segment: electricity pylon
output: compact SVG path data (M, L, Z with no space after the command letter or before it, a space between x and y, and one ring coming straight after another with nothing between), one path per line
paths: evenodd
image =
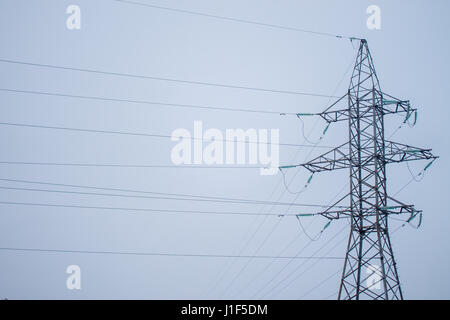
M405 113L405 123L412 115L417 116L417 109L411 109L409 101L400 100L382 92L379 83L367 42L364 38L360 43L359 50L347 94L341 98L319 115L329 124L342 121L348 121L349 133L349 141L342 145L304 164L296 165L304 167L313 173L347 168L350 172L350 192L326 210L317 214L332 220L345 216L351 218L351 227L339 292L338 299L403 299L402 291L389 235L388 216L406 213L410 215L409 221L422 213L413 206L401 203L388 195L386 184L386 164L417 160L430 159L434 161L437 157L433 156L430 149L423 149L385 140L384 116L396 113ZM349 197L350 206L336 210L336 206ZM338 105L347 100L349 104L343 109L332 110Z

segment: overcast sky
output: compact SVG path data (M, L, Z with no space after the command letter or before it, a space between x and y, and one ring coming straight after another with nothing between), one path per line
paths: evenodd
M336 299L349 228L345 220L333 222L317 241L309 241L327 222L323 217L301 218L308 234L304 233L295 217L172 213L176 210L291 214L314 212L318 207L309 207L156 199L154 194L37 184L46 183L281 202L328 205L343 190L348 190L348 171L317 174L306 191L298 195L289 193L301 190L310 174L296 169L286 171L286 183L293 182L287 192L282 175L262 176L254 164L241 168L173 168L170 155L174 144L169 138L5 125L16 124L167 135L182 127L192 132L195 119L203 122L204 129L279 129L281 143L304 146L281 145L280 165L302 163L348 140L346 123L332 125L316 149L305 143L299 119L274 113L251 113L132 103L123 100L157 101L169 104L196 105L293 113L322 111L335 99L324 97L345 95L359 43L344 39L123 3L111 0L5 0L0 3L0 59L59 66L285 91L312 93L318 96L241 89L80 72L0 61L0 145L0 248L0 298L52 299L131 298L160 299L215 298ZM386 116L386 135L395 141L431 149L440 157L420 183L412 182L395 197L424 211L423 225L417 230L406 225L391 236L405 299L450 299L450 218L447 203L449 187L449 110L447 101L450 47L448 41L450 3L444 0L422 1L373 1L165 0L140 2L215 15L368 39L382 90L419 108L417 126L394 131L403 122L403 116ZM326 256L340 259L275 259L215 257L189 257L2 250L6 248L135 253L169 253L230 256ZM393 195L412 179L405 163L388 167L388 192ZM66 289L66 267L77 264L81 269L81 290ZM74 3L81 8L81 30L68 30L66 8ZM366 8L374 3L381 8L381 30L368 30ZM307 117L304 129L312 142L319 138L326 124ZM69 166L10 163L6 162L88 164L165 165L169 167ZM156 212L27 205L22 203L72 206L161 209L167 212ZM23 91L102 97L111 101L27 93ZM411 172L419 173L428 162L410 163ZM399 221L390 221L391 232L403 224Z

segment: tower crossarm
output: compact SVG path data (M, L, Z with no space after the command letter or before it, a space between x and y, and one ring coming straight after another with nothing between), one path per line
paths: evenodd
M307 163L298 165L304 167L313 173L324 171L330 171L340 169L348 168L350 159L348 153L348 143L344 144L331 150L326 153L321 155Z
M385 115L388 114L405 113L409 116L416 112L418 110L415 108L411 108L410 101L408 100L401 100L390 95L382 92L378 93L383 97L382 102L383 100L382 107Z
M293 166L288 167L303 167L313 173L349 168L350 166L350 157L348 153L348 143L346 143L325 153L317 157L306 163ZM439 158L431 153L431 149L424 149L390 141L385 141L385 146L384 161L386 164L393 163L397 163L406 161L425 160L433 160ZM374 155L361 156L361 160L364 165L368 165L373 164L375 157Z
M351 208L346 206L338 205L348 198L350 194L347 194L341 198L331 205L328 208L323 211L312 214L314 216L320 215L330 220L336 220L341 218L341 216L350 216L351 214ZM302 214L297 215L302 217Z
M410 214L411 217L414 217L419 214L423 212L420 210L415 209L414 205L408 205L401 202L389 196L387 196L388 201L392 203L388 206L378 208L381 211L385 214L389 215L393 215Z
M384 115L394 114L401 113L406 113L406 118L409 119L411 115L416 114L417 110L416 108L411 108L409 100L401 100L394 97L390 95L380 92L377 90L375 91L383 97L381 105L375 104L366 105L362 103L359 109L359 118L369 118L373 116L372 112L371 112L373 108L381 108ZM329 107L324 111L318 114L321 117L328 123L343 121L349 121L349 108L334 110L330 110L346 97L350 94L346 94ZM365 98L369 103L371 98L368 96L359 100L363 102Z
M414 147L407 145L395 142L389 141L385 141L385 154L384 158L386 163L395 163L407 161L424 160L436 159L437 157L432 154L430 149L425 149Z
M410 215L410 219L422 213L422 210L418 210L412 205L405 204L393 198L388 196L387 199L389 200L390 204L386 206L367 208L361 211L366 218L378 215L377 211L385 215L397 215L408 214ZM345 207L338 205L351 195L349 193L331 205L325 210L312 214L300 214L297 216L311 215L315 216L319 215L330 220L335 220L339 219L343 216L346 217L350 217L352 213L351 207Z

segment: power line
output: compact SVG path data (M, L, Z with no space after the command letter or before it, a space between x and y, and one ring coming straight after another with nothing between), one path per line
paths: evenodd
M394 195L395 196L405 189L407 187L412 183L415 181L415 176L414 176L412 177L411 177L409 181L400 188Z
M136 1L124 0L113 0L113 1L121 3L140 6L157 9L175 12L186 14L199 16L217 19L226 21L235 22L246 24L250 24L265 27L276 29L298 32L311 34L316 35L336 38L341 39L349 39L351 40L356 39L360 40L359 38L351 37L330 33L311 30L274 24L266 23L237 18L217 15L182 9L161 6L144 3Z
M323 94L315 93L273 89L252 87L209 82L195 81L163 77L115 72L93 69L79 68L73 67L39 63L35 63L17 60L0 58L0 62L14 64L22 65L45 68L69 71L73 71L87 73L132 78L162 81L196 85L217 87L235 89L257 91L270 93L274 93L307 96L323 98L329 98L330 96ZM158 105L162 103L154 103ZM235 110L239 112L243 110ZM249 112L256 112L254 111L246 111ZM199 106L194 106L198 108Z
M184 108L191 109L237 112L256 113L274 115L294 115L295 113L275 111L269 111L253 109L235 108L189 104L170 103L157 101L142 100L115 98L95 96L77 95L73 94L38 91L17 89L5 88L0 88L0 91L15 93L30 94L34 95L49 96L89 100L100 101L115 102L137 104L150 105L154 105L166 107Z
M305 142L315 145L319 144L324 137L326 132L322 132L321 136L320 136L318 141L310 141L310 139L306 136L305 135L305 125L304 121L301 116L296 117L298 118L301 124L301 132ZM354 61L352 60L349 64L343 75L334 90L331 96L335 96L336 93L339 88L344 81L347 75L351 69ZM318 122L319 118L315 121L315 122L312 129L310 130L314 129ZM328 105L331 103L332 99L331 97L326 104Z
M258 232L266 221L266 216L258 225L254 232L253 232L251 236L241 248L239 252L239 254L243 253ZM218 284L221 280L231 268L236 260L233 260L229 266L225 270L219 278L219 280L215 282L215 285L209 291L213 290ZM278 184L274 190L272 192L271 197L281 184L281 179L280 181L279 179ZM285 189L280 196L279 195L278 200L280 200L285 193L286 191ZM313 149L320 146L317 145L322 141L318 142L312 146ZM293 158L291 162L296 158L299 152L299 150L298 149L296 153ZM290 185L294 180L296 174L292 177L292 178L289 183ZM314 128L314 126L309 133L308 135L310 135ZM269 210L270 213L273 209L273 205ZM242 273L243 269L242 268L238 274L238 275ZM267 236L264 241L264 243L267 239ZM256 217L255 221L256 223L256 219L260 217ZM298 236L294 239L295 241L298 237ZM274 227L276 228L278 224ZM316 123L314 124L317 124L317 120Z
M339 272L335 272L330 276L325 279L311 289L301 297L299 298L301 299L316 289L335 276ZM290 286L293 282L297 280L316 264L317 263L314 263L306 270L297 276L294 280L289 283L279 291L281 291ZM390 217L391 219L396 220L403 222L403 224L396 228L391 234L392 235L394 234L402 228L408 223L408 220L401 220L394 217ZM415 180L415 176L413 174L413 176L409 182L407 183L401 188L393 195L395 196L405 188L413 181ZM296 269L292 272L291 273L288 277L295 273L306 261L305 261ZM327 252L328 255L339 243L339 241L336 245L331 248L332 249ZM332 296L337 294L337 292L325 298L326 299L327 299Z
M325 283L330 280L335 276L341 272L340 268L339 270L338 270L326 278L309 290L303 295L299 298L301 299L308 295L309 294L314 291Z
M231 287L253 260L250 256L246 263L233 278L231 282L227 285L225 289L222 293L222 297ZM259 245L252 256L254 256L259 252L270 237L275 231L281 222L281 219L279 219L269 232L264 239Z
M323 281L321 282L301 297L302 298L325 283L327 281L337 274L337 271ZM413 181L414 181L415 176L413 176L409 182L404 186L396 193L395 192L394 196L396 195L406 187ZM406 225L407 221L402 220L398 220L400 221L405 223L403 224L394 230L391 234L393 234ZM304 272L295 278L295 280L296 280L308 270L305 270ZM292 262L292 260L288 262L288 263L278 274L288 265ZM291 273L288 277L290 276L302 266L299 266L295 271ZM397 220L396 218L392 217L390 218L396 220ZM329 240L325 245L331 242ZM336 245L332 247L333 250L336 246ZM303 251L304 248L299 252L299 253ZM285 249L281 251L284 252L286 248ZM282 289L280 290L282 290L287 287L287 286ZM343 187L345 188L346 183ZM271 263L274 261L273 259ZM263 287L265 288L267 285ZM340 194L342 191L341 189ZM339 231L338 234L340 233ZM265 270L268 268L264 269Z
M245 244L241 248L238 254L242 254L244 251L249 245L261 228L265 222L266 220L266 216L258 225L257 227L252 234L247 240ZM221 280L231 268L235 262L237 260L233 260L224 271L217 281L215 283L211 289L207 292L210 292L219 284ZM281 180L279 180L278 184L272 192L270 196L271 197L279 187L281 184ZM299 153L300 150L297 150L297 151L293 158L291 162L296 158ZM278 200L280 200L285 193L286 191L285 189L280 196L279 195ZM320 141L312 146L314 150L314 148L318 147L318 143L320 143ZM293 181L296 175L294 175L294 177L290 180L289 184L291 184ZM269 210L270 213L273 209L273 205ZM310 135L314 128L313 127L309 133L309 135ZM256 217L255 221L260 217ZM242 271L242 268L239 273L239 275ZM296 237L294 240L298 239ZM282 254L284 251L283 249ZM316 123L317 125L317 120Z
M151 252L136 252L114 251L98 251L78 250L56 249L30 248L2 247L1 246L0 250L5 251L21 251L36 252L59 253L69 253L90 254L123 255L146 256L178 257L215 258L234 258L237 257L233 255L217 254L206 254L184 253ZM342 257L315 257L315 259L322 260L342 260ZM256 257L259 259L266 259L273 258L276 256L264 256L263 255ZM285 257L279 256L275 258L282 259L287 259L291 257ZM297 257L297 259L302 259L309 258L311 257ZM237 256L240 258L247 258L244 256Z
M192 14L202 15L210 17L241 22L247 23L251 23L260 25L264 25L272 27L281 28L288 28L285 27L248 21L237 19L217 16L182 10L163 7L154 6L141 3L133 1L129 1L115 0L117 2L129 3L134 4L142 5L166 10L170 10L187 13ZM67 252L73 252L68 250L61 250L31 249L9 248L0 248L0 250L15 250L36 251ZM311 31L298 29L294 31L308 32L321 35L333 36L338 38L342 38L342 36ZM240 89L261 90L266 91L265 89L238 87L233 87ZM136 254L142 255L168 255L164 254L156 253L158 254L141 253ZM229 111L233 111L256 112L260 112L262 111L251 111L245 110L247 111L235 109L231 110L227 109ZM261 258L267 256L258 256L252 255L254 256L247 256L251 259L257 257ZM135 254L137 253L119 253L115 252L111 254ZM227 256L228 257L237 258L241 258L246 256ZM88 252L91 253L112 253L110 252ZM302 257L308 259L315 258L313 257ZM177 254L176 256L187 256L185 255ZM171 256L175 256L175 254L168 254ZM226 257L224 256L213 256L216 257ZM217 86L217 84L208 84L213 85ZM282 258L290 258L288 257L279 257ZM289 30L293 30L293 28L289 28ZM196 84L202 84L201 82ZM283 93L289 93L288 91ZM262 215L268 215L267 213ZM193 254L188 256L194 256ZM330 258L328 257L322 257L325 258ZM39 191L44 191L43 189ZM264 111L263 111L261 112L266 113ZM203 257L204 255L200 255ZM270 259L270 257L266 257L268 258ZM218 85L221 86L223 85ZM230 86L225 86L228 87ZM298 93L293 93L296 94ZM79 252L81 251L76 251ZM194 255L197 256L199 255Z
M303 234L308 237L309 241L296 253L299 255L315 240L305 231L312 224L314 220L313 219L305 229L302 224L300 224L302 228L302 233L300 233L286 246L279 253L282 254ZM250 285L253 282L263 274L273 264L275 260L273 260L267 264L265 268L254 277L247 284L241 291L245 291ZM253 298L261 291L265 289L275 278L275 276L258 291L251 297ZM334 202L334 199L338 198L344 189L345 185L334 197L328 204L327 207ZM282 268L278 273L280 273L293 261L288 261L288 263L284 266ZM320 235L323 233L321 232L318 234ZM316 237L318 241L318 237L316 236Z
M249 244L249 243L265 222L268 217L264 217L263 221L260 223L250 239L241 250L241 253ZM349 72L350 68L349 66L345 71L341 79L338 83L333 92L332 97L338 89L342 83L346 74ZM305 160L311 155L314 149L320 147L319 144L323 140L321 139L313 144L312 148L305 158ZM268 239L278 226L279 222L278 221L267 237L265 237L262 244L264 244ZM238 273L235 277L232 282L234 282L248 265L251 261L251 258L246 264ZM294 240L290 242L288 246L284 248L281 252L282 254L298 237L297 235ZM293 182L299 171L298 168L295 174L290 181L289 185ZM319 121L316 121L313 127L308 134L309 136ZM279 197L278 200L282 198L288 188L287 187ZM297 194L295 198L292 203L297 200L300 194ZM299 152L299 149L294 157L295 160ZM255 255L258 251L262 246L261 244L255 253ZM309 237L309 236L303 228L303 232ZM303 133L304 140L308 140ZM272 260L270 264L265 267L268 267L275 260ZM327 103L328 105L331 101L331 97ZM272 206L269 212L273 210L274 206ZM249 285L252 281L247 284ZM291 208L289 206L288 210Z
M284 288L281 289L281 291L288 287L295 281L296 281L303 276L317 264L315 261L312 264L301 273L295 277L293 281L288 283L287 284ZM347 236L344 236L344 237L330 248L327 252L327 254L331 252L339 245L343 242L346 241ZM305 264L308 261L310 260L305 260ZM317 285L316 288L318 287Z
M233 259L229 265L227 266L216 276L217 280L215 280L212 286L207 290L207 294L213 291L232 267L236 261L236 259ZM241 255L245 250L258 232L266 220L264 218L258 225L254 231L251 235L245 242L245 243L238 252L238 255ZM280 181L279 181L277 186L273 189L271 194L269 197L270 199L272 196L278 188ZM259 217L258 215L252 223L252 225L256 222ZM262 207L259 211L259 213L263 213ZM248 232L244 233L247 235L247 234L250 230L250 228L248 228ZM242 240L246 239L246 237L245 236Z
M254 277L239 291L243 292L257 279L267 270L268 270L275 260L271 260L270 263L266 264L266 265L263 270L254 275ZM287 251L287 249L291 247L304 233L299 232L296 235L280 252L280 254L282 254ZM311 226L313 221L312 221L308 224L307 228Z
M299 270L303 265L309 261L309 259L299 265L291 272L274 286L271 290L265 293L262 297L266 296L268 294L273 294L273 291L281 284L286 280L288 279ZM301 273L296 276L292 281L288 282L281 288L277 290L278 293L284 290L294 283L297 280L306 273L309 269L307 269ZM314 256L328 245L333 240L339 235L342 233L343 228L336 234L331 238L317 250L315 252L313 255ZM344 236L341 240L337 241L328 252L330 252L336 248L337 246L341 244L341 242L346 240L347 236ZM288 261L293 261L293 259L292 259Z
M240 276L250 264L252 261L251 257L246 263L233 278L222 294L223 295L230 289L232 285ZM255 256L259 251L264 245L275 231L281 223L280 219L273 227L270 231L264 238L263 240L254 252ZM298 169L295 174L292 178L289 184L291 184L294 180L299 171ZM297 194L291 204L295 202L301 194ZM314 148L310 150L310 151L305 158L305 159L309 157L312 152L313 152ZM280 200L283 196L285 194L286 190L283 192L278 199ZM289 205L286 211L288 212L292 206L293 205ZM267 217L265 217L260 226L267 220ZM272 206L269 212L273 210L274 206Z
M246 241L244 245L240 249L238 254L241 255L249 245L266 221L266 216L257 226L253 233L251 235ZM218 280L216 280L214 284L208 291L209 292L213 291L221 281L223 278L229 271L236 261L236 259L235 259L231 261L231 262L218 276ZM279 187L281 185L281 181L279 180L277 185L276 186L272 191L269 197L270 199L272 196ZM293 160L296 158L300 150L297 150L296 154L294 155ZM259 217L256 217L253 223L257 223L256 222ZM269 210L270 213L273 209L273 205ZM261 214L263 208L261 208L260 212ZM249 227L248 232L251 231ZM280 197L277 199L281 199L281 195Z
M154 196L125 195L121 194L97 193L91 192L69 191L57 190L46 189L26 188L10 187L0 186L0 189L7 190L21 191L36 192L51 193L72 194L81 195L98 196L111 197L128 198L151 199L165 200L178 201L203 202L226 203L251 204L262 204L258 201L253 202L251 201L240 201L218 200L203 199L179 198ZM276 205L291 205L284 203L278 202ZM270 203L274 205L276 203ZM298 206L303 206L302 204Z
M246 212L236 212L210 211L189 210L167 209L138 208L122 207L116 207L94 206L69 205L65 204L38 203L22 202L10 202L0 201L0 204L5 205L23 206L46 207L66 208L73 209L83 209L104 210L127 211L140 212L163 213L184 214L207 215L229 215L240 216L238 215L247 216L270 216L275 217L296 216L293 214L274 214L268 213Z
M313 267L317 263L315 262L312 264L294 279L293 281L289 282L286 286L279 290L278 291L278 292L282 291L288 287L295 281L297 280ZM301 299L308 294L316 289L322 285L332 277L330 276L310 290L301 297L299 298ZM302 264L297 267L294 271L289 274L287 278L288 278L302 267L309 260L305 260ZM339 241L331 248L327 251L327 255L328 254L334 250L346 237L343 238L343 239ZM314 256L331 242L332 239L328 241L319 249L312 255ZM342 230L341 229L333 238L334 238L339 234L340 234ZM335 273L334 272L333 276L340 272L339 271ZM295 259L290 259L289 262L293 261Z
M339 271L334 273L315 286L306 293L299 298L301 299L322 285L329 280L338 273L341 271ZM391 219L396 220L403 222L403 224L401 225L392 232L391 231L391 235L395 234L398 231L408 223L408 221L398 219L394 217L390 217ZM415 177L413 175L413 178L397 192L393 195L395 196L405 188L413 181ZM308 270L305 270L304 272L295 278L295 280L296 280ZM337 292L333 294L334 295L338 294L337 293ZM308 269L309 270L314 264ZM329 296L324 299L331 297ZM331 251L335 246L330 250ZM294 272L290 273L293 274Z
M322 299L320 300L327 300L331 298L332 297L337 297L339 292L340 291L335 291L335 292L329 295Z
M130 168L157 168L180 169L261 169L265 167L259 166L216 166L194 165L155 165L133 164L123 164L101 163L78 163L56 162L41 162L19 161L0 161L0 164L7 165L25 165L48 166L63 166L86 167L107 167Z
M232 285L240 276L244 271L250 264L252 261L251 257L246 263L233 278L222 294L223 295L227 292ZM276 223L269 233L265 236L263 240L254 252L255 256L263 246L268 240L272 234L273 234L280 224L281 220ZM294 180L294 179L299 171L300 170L297 170L295 175L294 175L289 183L290 185ZM283 196L285 194L286 190L278 197L279 201ZM292 203L297 200L300 195L301 194L297 194L294 199ZM310 151L306 157L307 159L312 152L313 152L314 148L310 150ZM260 228L265 221L266 221L267 217L265 217L260 226ZM292 205L289 205L287 209L288 212ZM269 211L273 210L273 206L272 206Z
M269 234L265 237L260 245L259 245L254 254L257 254L262 247L279 226L281 222L281 220L279 220L274 226L271 230ZM243 272L248 266L251 262L251 258L250 258L245 265L244 265L233 279L232 281L227 287L224 293L225 293ZM297 193L294 199L288 207L286 211L288 212L292 206L293 203L298 199L301 194L302 193ZM320 142L319 140L319 142L313 145L312 147L313 147L306 156L305 160L309 157ZM298 168L296 172L289 183L289 185L292 183L300 170ZM280 196L278 199L280 200L285 193L286 189ZM309 238L309 235L305 232L304 228L303 230L304 234L308 236ZM265 217L263 222L268 218L266 217ZM272 205L271 210L274 209Z
M239 251L239 255L242 254L249 245L266 221L267 216L264 217L264 218L258 225L254 231L244 244ZM217 281L216 281L214 286L208 291L211 291L219 284L221 280L228 272L231 268L235 262L237 260L233 260L231 263L224 271ZM234 282L239 276L247 266L250 262L249 260L246 265L242 268L240 270L237 275L238 276L235 276L232 282ZM281 183L279 180L278 184L274 190L272 191L271 196L273 195L276 190L277 190ZM278 200L280 200L285 192L284 190L283 192L278 198ZM231 285L228 285L226 290L222 294L222 295L227 291L230 286ZM293 158L295 159L298 153L299 153L299 149ZM271 206L271 207L268 212L272 211L274 206ZM273 231L275 231L275 228L270 232L271 235ZM267 236L266 238L263 242L267 241ZM257 217L254 222L256 222L256 220L260 217ZM293 178L290 182L290 184L293 180ZM278 225L278 223L277 223L275 227Z
M159 134L144 133L124 131L104 130L92 129L88 129L72 127L50 126L46 125L32 124L19 123L5 122L0 122L0 126L21 127L25 127L37 129L61 130L65 131L82 132L88 133L107 134L123 135L132 136L136 136L154 138L160 138L169 139L173 137L171 135ZM224 139L214 140L216 142L229 142L247 144L257 144L272 145L271 142L248 141ZM280 146L297 147L307 147L311 148L313 146L305 144L283 143L276 144ZM200 141L205 141L205 139L196 137L183 138L184 139ZM321 146L321 148L330 149L330 147L326 146Z
M254 200L239 198L231 198L200 195L177 193L168 193L149 191L135 190L131 189L113 188L102 187L82 185L67 184L46 182L25 180L0 178L0 181L22 183L66 187L88 189L125 192L149 194L155 194L160 196L145 196L120 194L102 193L95 193L57 190L40 189L24 188L17 188L0 186L0 189L43 192L58 193L89 195L103 196L120 197L143 198L166 200L197 201L204 202L240 203L238 204L259 204L282 205L293 205L290 203L276 202L261 200ZM301 204L297 203L293 206L308 207L318 207L323 208L324 206L317 204ZM162 195L171 197L160 197Z
M278 272L276 272L274 276L272 276L270 280L253 295L253 297L255 297L262 293L286 268L294 261L294 259L290 259ZM314 255L315 255L339 235L340 235L343 230L344 230L346 226L343 226L345 227L341 229L314 253ZM261 296L263 297L277 288L278 288L281 283L282 283L291 276L293 272L286 277L285 277L280 281L273 286L271 290L270 290ZM312 242L313 241L308 241L305 245L305 246L300 249L295 256L299 256ZM294 272L298 270L302 265L299 265L294 271Z

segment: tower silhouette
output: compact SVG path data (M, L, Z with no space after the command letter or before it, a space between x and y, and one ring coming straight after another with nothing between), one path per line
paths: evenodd
M406 121L417 116L417 110L410 107L409 101L401 100L382 92L366 39L361 39L359 48L349 87L348 92L323 112L318 114L329 124L331 123L347 121L349 136L348 142L306 163L295 165L304 167L313 173L349 168L350 192L324 211L317 214L332 220L345 216L351 219L351 227L339 291L338 299L404 299L389 234L388 220L390 215L409 214L409 221L422 214L421 210L416 210L413 205L407 205L389 196L386 184L386 164L408 161L429 159L433 161L437 158L432 154L430 149L422 149L386 140L385 133L384 116L404 112ZM349 206L342 209L343 200L349 200ZM342 110L336 107L345 102L349 103Z

